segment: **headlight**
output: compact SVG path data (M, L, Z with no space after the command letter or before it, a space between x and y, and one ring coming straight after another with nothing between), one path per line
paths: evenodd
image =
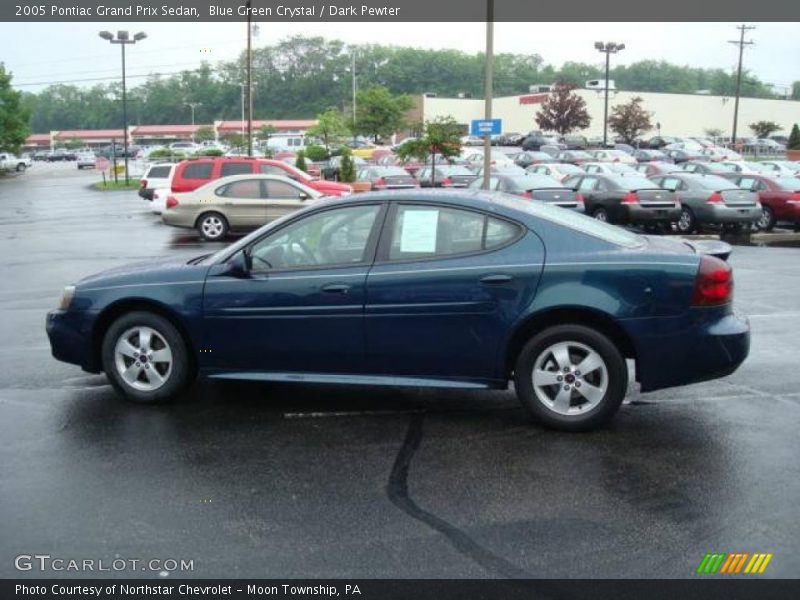
M75 293L75 286L71 285L65 287L63 291L59 306L60 310L65 310L69 308Z

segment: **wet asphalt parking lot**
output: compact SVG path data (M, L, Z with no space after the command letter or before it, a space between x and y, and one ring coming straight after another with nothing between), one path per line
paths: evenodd
M800 336L800 249L737 247L733 254L737 306L751 317L752 354L738 372L722 380L640 396L634 392L609 428L588 434L555 433L527 423L511 392L471 392L199 382L188 400L172 405L144 407L120 401L104 378L52 360L45 332L45 313L55 306L63 286L102 269L159 256L190 257L219 247L161 224L135 192L96 192L86 189L100 174L78 171L73 164L37 164L25 175L0 180L0 493L0 577L89 576L103 573L18 572L13 558L21 554L46 554L67 559L193 559L194 571L170 577L480 578L485 577L691 577L706 552L769 552L775 555L763 577L796 577L800 571L800 500L798 351ZM107 576L152 577L158 573L128 571Z

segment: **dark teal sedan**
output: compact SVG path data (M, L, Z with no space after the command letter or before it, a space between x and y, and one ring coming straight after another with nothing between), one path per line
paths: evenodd
M216 253L184 262L127 266L87 278L66 289L59 309L47 314L47 329L54 357L93 372L104 371L118 391L131 400L147 403L171 399L186 389L200 372L209 378L296 382L505 389L511 380L522 405L541 422L559 429L586 430L608 421L618 410L628 387L630 359L643 392L726 376L744 362L749 350L749 322L732 309L733 277L726 259L731 247L644 236L557 207L499 193L479 191L407 190L371 193L318 203L270 224Z

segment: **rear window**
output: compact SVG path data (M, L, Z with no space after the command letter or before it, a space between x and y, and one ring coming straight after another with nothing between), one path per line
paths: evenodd
M525 212L560 225L592 236L616 245L626 247L640 247L645 244L644 239L640 236L618 226L599 221L591 217L542 202L532 202L518 196L499 193L493 200L519 211Z
M772 180L777 187L781 190L788 191L800 191L800 178L784 178L780 179L776 178Z
M697 177L695 181L699 187L709 190L716 190L735 189L736 187L732 182L724 178L716 176L705 176L703 177Z
M190 163L185 168L182 176L186 179L211 179L213 163Z
M564 188L563 184L548 176L544 175L537 175L530 174L526 176L519 178L520 182L524 181L525 189L563 188Z
M611 180L616 188L631 190L646 189L653 189L658 187L657 185L648 179L641 177L631 175L633 176L616 177Z
M408 176L409 174L405 169L398 167L382 167L384 168L376 169L372 170L373 173L378 176Z
M167 178L169 175L171 170L171 166L155 166L150 168L148 172L147 177L152 178Z

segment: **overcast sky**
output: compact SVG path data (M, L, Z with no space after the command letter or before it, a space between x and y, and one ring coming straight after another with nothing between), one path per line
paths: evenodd
M78 82L82 79L119 77L119 52L97 36L99 30L125 28L134 31L145 30L149 37L128 52L128 72L131 86L145 79L134 76L154 72L169 72L197 67L201 61L232 60L243 48L245 23L139 23L117 24L91 23L0 23L0 58L14 74L14 84L62 82L91 85L94 81ZM601 63L601 55L592 48L596 40L625 42L627 49L613 58L615 65L646 59L664 60L683 65L731 69L737 62L737 48L727 41L739 38L734 23L496 23L495 28L495 52L539 53L547 63L559 65L566 61ZM318 35L353 43L375 43L433 48L449 48L475 53L483 50L485 27L484 23L273 23L261 22L255 45L267 45L290 35ZM785 87L800 79L800 39L798 23L761 23L747 36L756 43L745 51L745 66L766 82ZM21 89L37 91L42 85L20 85Z

